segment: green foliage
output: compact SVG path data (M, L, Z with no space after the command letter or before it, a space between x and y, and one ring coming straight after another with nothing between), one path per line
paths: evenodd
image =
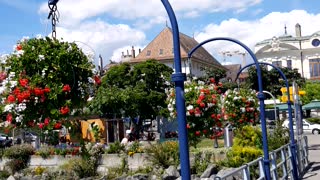
M97 174L95 164L95 163L97 163L90 159L89 160L81 159L74 159L73 161L72 159L72 164L71 169L76 173L79 178L82 178L96 176Z
M118 141L114 142L116 143L111 143L110 142L109 147L106 151L106 153L111 154L115 154L119 153L117 154L124 152L125 150L125 145L122 144Z
M210 164L214 163L214 154L212 152L208 152L202 151L194 154L194 163L191 169L192 174L196 174L201 175L206 169Z
M320 100L320 82L308 81L307 82L305 85L306 86L301 89L307 93L303 96L301 96L301 101L302 99L303 104L307 104L311 102L313 100Z
M43 173L44 172L45 172L47 168L39 166L38 166L33 170L35 175L42 175Z
M179 150L178 143L175 141L166 141L166 142L154 144L155 145L151 144L151 146L145 149L145 151L148 155L148 159L149 159L151 163L157 167L160 167L167 168L171 165L178 166L179 164Z
M4 157L10 159L6 164L10 169L12 172L13 173L23 169L27 167L30 157L34 152L35 150L31 145L27 144L23 144L21 145L15 145L5 149L4 153Z
M262 134L261 130L257 127L256 127L248 125L241 128L236 129L235 131L235 135L234 142L233 146L248 147L255 147L259 149L262 149Z
M49 158L52 153L53 151L54 153L54 149L50 147L46 146L42 146L41 148L36 151L36 155L40 155L43 159L45 159Z
M127 163L126 158L122 158L121 161L121 165L118 167L114 167L108 168L108 173L106 178L109 179L115 179L120 176L124 174L127 174L129 170L128 165L128 161Z
M261 156L263 152L262 151L262 135L261 130L256 127L250 126L244 126L244 127L237 129L235 133L234 143L231 149L227 152L227 156L225 160L224 160L219 163L223 166L230 167L238 167L244 164L254 160Z
M10 175L10 173L6 170L0 170L0 179L7 179Z
M311 123L320 124L320 118L307 118L307 121Z
M139 142L140 141L134 141L132 144L131 143L127 149L128 154L129 156L133 156L133 154L138 153L143 153L144 151L143 147L142 146Z
M276 122L275 129L274 127L273 131L268 131L268 147L269 151L275 150L279 148L284 145L289 143L289 129L285 128L282 126L283 122L283 120L279 120Z
M219 68L205 68L203 69L205 72L205 76L202 78L205 79L203 80L212 78L216 81L214 82L219 82L221 79L226 77L227 76L226 73L227 71L225 69Z
M226 159L220 162L221 167L222 166L229 167L239 167L246 163L247 163L254 160L258 158L263 154L262 150L255 147L246 146L246 147L235 145L233 145L231 150L229 151L228 151Z
M165 88L169 86L167 84L170 80L170 76L172 72L171 68L154 60L148 60L148 61L137 64L132 67L128 64L124 63L111 67L103 78L101 86L99 88L95 97L90 104L90 109L94 112L114 118L115 116L122 117L122 116L129 117L135 117L140 116L141 119L146 119L153 118L157 115L161 114L166 107L166 97Z
M267 66L261 65L260 68L261 68L261 72L263 85L264 90L271 92L274 96L278 96L282 95L281 90L280 92L281 87L285 87L285 82L280 75L280 73L275 69L273 69L269 71L267 70ZM288 80L289 85L290 83L291 85L294 80L298 85L299 87L303 87L305 83L305 80L298 71L297 69L289 70L291 69L285 68L279 68L284 74ZM258 91L258 81L256 69L255 67L250 67L248 70L249 76L246 80L246 83L249 84L249 87Z
M7 57L5 64L1 64L2 68L6 70L4 73L8 76L10 75L11 82L16 82L16 84L5 84L8 88L4 94L5 98L11 98L10 102L14 107L9 110L5 113L11 116L12 122L18 126L29 127L37 124L41 124L42 128L50 130L54 128L55 123L68 116L73 110L78 111L85 105L89 96L91 85L89 80L93 75L93 71L94 65L75 43L68 43L48 38L36 38L25 40L19 42L15 51ZM16 108L20 105L25 105L25 109L18 112Z

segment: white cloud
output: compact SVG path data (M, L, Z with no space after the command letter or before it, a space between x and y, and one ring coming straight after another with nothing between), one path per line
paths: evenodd
M78 1L70 0L64 0L58 2L58 9L61 15L60 22L64 25L75 25L83 20L105 14L109 16L114 17L121 19L126 19L130 20L143 19L147 22L152 18L162 16L162 18L166 18L167 16L165 9L161 2L158 0L121 0L116 1L104 0L76 0ZM186 17L193 17L189 15L204 14L231 10L238 11L240 10L243 11L250 7L262 2L262 0L236 0L238 1L230 0L219 1L207 0L188 0L187 2L184 0L171 0L172 6L176 13L182 13L186 15ZM48 13L49 11L47 3L43 3L38 11L41 13Z
M95 64L99 64L97 59L100 53L104 60L104 65L108 62L113 53L114 49L116 49L128 45L132 44L133 45L138 44L145 41L145 34L141 31L130 28L128 25L120 24L115 25L108 24L99 20L92 22L87 22L81 23L78 28L73 28L57 27L57 38L62 38L67 41L71 41L82 42L77 44L88 50L94 51L96 59Z
M260 19L249 21L241 21L237 19L230 19L223 21L219 24L209 24L203 29L195 33L195 38L199 43L210 38L219 37L229 37L234 38L239 40L245 44L253 50L255 44L260 41L271 38L274 36L279 36L284 35L284 27L286 24L288 35L295 36L295 26L298 22L302 28L302 35L311 35L316 31L320 30L320 20L319 22L320 14L310 14L303 10L292 10L294 11L282 13L278 12L273 12L265 16ZM240 46L225 42L211 42L205 46L209 51L211 53L225 51L232 51L236 50L245 51Z
M122 53L124 53L124 55L132 55L132 46L123 46L125 47L121 47L114 50L111 58L110 59L115 62L120 62L121 60ZM139 53L139 49L141 50L145 47L141 46L134 46L135 54L136 57Z

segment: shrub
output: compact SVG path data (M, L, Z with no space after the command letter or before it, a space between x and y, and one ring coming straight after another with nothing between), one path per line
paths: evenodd
M263 154L261 149L259 149L255 147L249 147L233 146L231 150L229 151L228 151L226 159L220 162L220 163L222 166L231 167L239 167L244 164L254 160L258 158Z
M245 147L247 146L256 147L260 149L262 148L262 134L261 130L257 127L256 127L248 125L241 128L235 130L234 146L240 146Z
M45 167L37 166L34 170L34 174L37 175L42 175L43 173L46 169Z
M40 155L43 159L46 159L50 157L50 155L54 153L54 149L47 146L44 146L42 147L38 150L36 151L36 155Z
M192 173L200 175L205 171L209 164L213 163L214 155L214 153L212 152L207 152L201 151L203 152L198 152L194 154L194 163L192 167L191 168Z
M177 165L181 162L179 162L179 150L178 143L175 141L167 141L165 142L156 144L149 147L145 149L145 151L148 155L148 157L147 157L153 165L159 166L165 168L167 168L171 165L179 166Z
M10 175L10 173L8 171L4 170L0 170L0 179L7 179Z
M27 144L23 144L21 145L15 145L5 149L4 153L4 157L5 157L11 160L6 163L6 164L10 169L12 172L13 173L23 169L27 167L30 157L34 152L35 150L31 145Z
M141 145L138 141L134 141L131 145L130 144L127 150L129 156L133 156L133 154L138 153L143 153L143 149Z
M106 153L110 154L114 154L124 152L125 150L125 146L118 141L114 142L116 143L112 143L108 146L110 147L106 150Z
M269 132L268 135L268 147L269 151L271 151L279 148L284 145L289 143L289 129L285 128L282 127L283 122L284 121L280 120L276 122L276 125L272 132Z

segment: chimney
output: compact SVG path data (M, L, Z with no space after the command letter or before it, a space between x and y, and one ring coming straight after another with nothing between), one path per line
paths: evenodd
M141 53L141 49L139 47L139 55Z
M124 58L124 52L122 52L122 56L120 57Z
M132 58L135 58L135 53L134 46L132 46Z
M301 27L299 23L298 22L295 26L296 37L301 37Z

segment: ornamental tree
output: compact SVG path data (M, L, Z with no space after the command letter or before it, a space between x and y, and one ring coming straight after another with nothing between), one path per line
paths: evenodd
M185 93L186 113L188 136L189 141L190 145L196 147L202 137L214 138L216 136L220 136L221 132L215 130L223 126L223 116L221 113L221 107L220 96L222 85L222 83L215 83L215 79L211 79L210 83L206 84L206 83L200 80L196 80L190 81L185 82ZM175 93L173 88L168 91L168 109L170 113L170 118L174 119L176 118Z
M94 81L91 77L93 77L93 70L94 66L91 60L79 49L75 43L64 42L57 40L53 40L47 37L43 38L39 37L31 39L24 39L20 41L15 46L12 54L2 57L1 66L0 79L1 85L0 92L3 98L2 102L3 106L3 113L7 121L17 126L28 127L37 125L41 128L48 129L61 128L61 122L67 118L71 113L75 113L85 105L89 96L89 89Z
M258 118L259 114L258 107L258 100L256 96L256 91L254 90L242 89L238 90L236 89L234 90L227 90L223 96L222 107L222 111L224 116L224 120L231 124L234 127L242 127L249 124L254 124Z

